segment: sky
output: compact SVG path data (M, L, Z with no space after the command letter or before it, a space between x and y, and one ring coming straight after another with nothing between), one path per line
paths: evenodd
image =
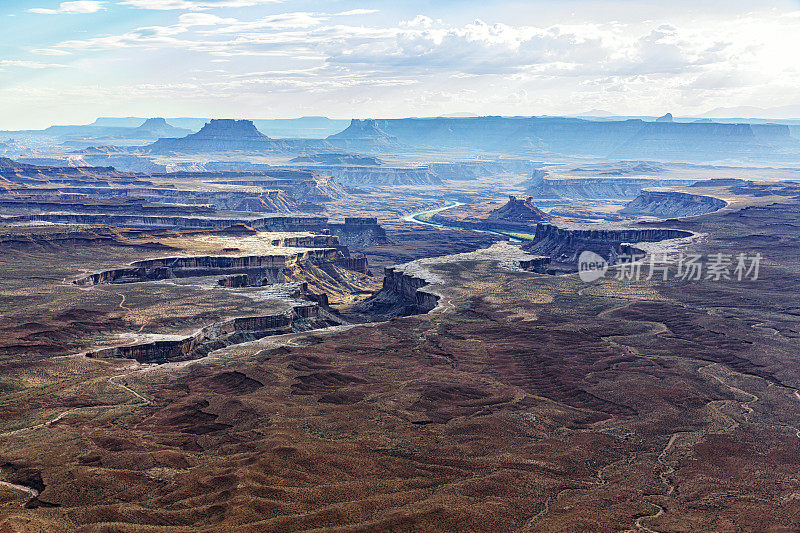
M99 116L182 116L224 118L288 118L318 114L335 118L387 118L465 113L484 115L574 115L598 109L621 115L658 115L695 116L719 107L755 106L765 108L800 105L800 0L667 0L549 0L515 1L470 0L316 1L276 0L0 0L0 129L42 128L52 124L87 124Z

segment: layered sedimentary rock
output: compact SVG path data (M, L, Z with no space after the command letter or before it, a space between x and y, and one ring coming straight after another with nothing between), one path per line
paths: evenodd
M421 290L430 283L423 278L417 277L400 270L396 270L392 268L386 268L383 289L396 294L400 296L403 301L408 303L417 309L417 312L424 313L434 309L438 303L439 297L429 292Z
M140 199L152 202L198 205L209 205L221 210L261 212L265 213L318 212L323 209L322 203L341 198L347 193L329 177L312 170L277 168L243 172L180 172L139 174L118 171L113 168L99 167L48 167L25 164L5 159L0 161L0 194L7 196L52 196L51 200L62 200L67 197ZM226 185L225 190L208 190L219 189L218 185ZM92 212L87 209L75 208L82 212ZM71 210L55 206L54 210ZM172 183L181 183L180 189ZM209 187L203 182L212 182ZM154 186L155 179L160 185ZM253 190L254 186L262 190Z
M118 171L112 167L55 167L29 164L19 162L6 158L0 158L0 181L16 183L38 183L42 182L61 183L77 183L96 182L101 180L125 178L135 179L135 176L125 172Z
M0 217L5 223L22 223L45 222L64 224L89 225L108 225L126 228L209 229L224 229L236 226L248 227L258 231L279 232L317 232L321 241L332 236L339 237L335 246L342 245L358 250L374 244L382 244L387 242L385 229L372 217L348 217L341 223L330 223L327 217L311 216L275 216L265 217L243 216L239 218L227 218L223 216L182 216L162 214L152 214L145 211L139 214L48 212Z
M548 266L551 262L551 258L547 257L538 257L533 259L527 260L519 260L519 266L521 269L535 272L542 273L546 272Z
M0 233L0 247L10 250L17 249L52 249L56 250L64 248L68 249L77 246L100 246L133 247L154 250L171 250L172 248L164 244L153 242L133 242L115 228L101 227L74 229L68 229L53 227L37 228L37 232L23 233L15 231L7 233ZM0 216L0 221L5 220Z
M487 220L508 223L517 223L528 224L532 222L538 222L545 221L550 219L549 215L534 205L531 196L524 199L518 199L513 195L509 197L508 203L501 207L492 211L488 215Z
M699 215L713 212L723 208L728 204L723 200L709 196L669 191L651 191L643 190L639 196L625 206L619 213L629 215L644 215L665 218L674 218Z
M309 201L322 202L343 197L345 193L341 187L327 175L321 174L315 170L278 168L251 172L243 172L171 173L164 175L157 175L157 177L204 179L214 183L229 185L256 186L271 189L285 190L293 197Z
M305 166L301 167L331 176L338 182L349 185L381 186L386 185L425 184L438 184L445 180L472 180L502 175L529 175L536 172L539 164L526 159L508 159L443 162L435 162L422 165L406 166L391 165L373 157L357 156L346 154L318 154L293 159L290 163L297 165L309 164L314 166Z
M376 121L371 119L363 120L353 119L348 127L344 131L328 136L326 140L330 143L338 148L360 152L374 152L395 151L403 148L403 144L395 137L386 133L378 126Z
M463 161L447 162L434 162L427 165L430 170L443 179L462 181L501 175L530 175L540 171L541 164L525 159L508 159L503 158L494 160Z
M546 255L561 263L576 263L581 252L590 251L597 253L612 264L616 263L620 255L631 254L637 251L631 244L647 242L657 242L665 240L690 237L694 234L688 231L674 229L652 228L591 229L579 228L561 228L551 224L539 224L536 228L534 239L529 243L523 244L523 249L533 254Z
M102 349L87 353L87 357L96 358L117 358L134 359L141 363L161 363L190 360L206 356L211 352L231 345L254 340L268 336L326 327L332 324L320 317L319 303L304 303L296 306L286 312L270 315L235 318L206 327L191 336L175 339L157 340L140 344Z
M535 199L549 199L558 198L581 199L634 199L645 187L659 187L691 185L695 180L638 178L622 177L582 178L552 178L538 177L528 181L526 192Z
M188 129L175 127L170 124L163 118L157 118L150 118L136 128L131 132L125 132L122 136L128 138L140 139L153 138L157 139L164 137L178 137L187 135L193 132Z
M626 140L611 152L609 156L622 158L639 157L645 154L650 158L673 161L733 159L755 158L768 156L776 150L769 145L772 140L782 144L783 138L790 140L789 127L775 125L775 128L760 129L762 135L756 135L755 130L760 128L745 124L695 123L654 122L644 124L630 139Z
M492 209L497 202L486 202L461 206L436 213L430 221L452 227L493 231L521 232L526 233L534 230L537 223L550 220L551 216L537 208L530 197L518 199L511 194L506 204Z
M318 150L324 150L325 146L321 141L310 140L276 141L259 132L253 122L249 120L211 119L199 132L179 138L162 138L144 148L146 153L184 153L243 152L256 153L274 151L295 147L300 148L304 146L312 147L316 146Z
M428 148L468 148L497 151L503 153L547 153L607 157L656 158L663 160L705 160L773 157L782 153L800 151L800 143L791 137L788 126L737 124L647 122L641 120L593 121L574 118L549 117L476 117L472 118L448 118L375 120L375 128L405 144Z
M431 283L423 278L408 272L401 266L385 268L382 288L372 296L355 307L357 311L374 316L390 317L403 316L426 313L436 308L440 297L423 289Z
M289 162L295 164L311 164L330 165L353 166L380 166L384 162L375 157L364 156L345 153L324 153L322 154L313 154L296 157Z
M331 262L339 258L340 254L336 248L323 248L288 254L236 256L206 256L172 257L133 262L129 267L108 270L92 274L75 281L79 285L92 285L108 283L125 283L151 281L175 278L240 274L245 274L252 280L250 285L262 285L266 283L277 283L285 281L284 269L294 264L308 261Z
M326 226L332 235L336 235L339 239L341 243L350 248L357 249L363 249L368 246L376 244L384 244L388 242L385 229L379 225L376 218L372 217L346 217L343 223L331 223Z
M54 197L52 199L31 197L11 198L0 197L0 207L15 212L19 211L38 212L49 212L53 211L79 213L132 213L152 215L183 215L187 214L206 215L214 213L216 209L212 207L203 205L183 206L174 206L151 204L143 200L133 199L116 200L80 199L71 199Z
M0 198L4 202L9 196L32 197L43 197L36 202L43 205L47 199L52 203L51 207L30 205L32 209L80 212L115 212L111 207L115 203L98 201L100 199L118 199L120 205L129 204L133 207L128 212L142 212L133 205L148 202L164 204L178 204L182 207L172 207L176 214L181 210L186 213L212 212L216 210L245 211L270 213L300 211L302 207L311 204L299 200L283 190L272 190L261 192L237 191L211 191L181 190L164 187L159 188L102 186L95 187L32 188L7 191L6 198ZM68 197L73 200L65 202ZM99 210L103 206L110 206Z
M319 165L306 168L315 170L319 173L333 177L336 182L348 185L367 186L409 185L442 184L440 176L430 170L427 166L407 167L377 166L331 166Z

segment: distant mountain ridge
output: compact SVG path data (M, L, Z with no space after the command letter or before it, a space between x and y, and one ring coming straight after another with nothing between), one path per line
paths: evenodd
M800 119L800 104L766 108L753 106L719 107L702 114L698 115L698 118L728 118L726 119L741 118L776 119Z

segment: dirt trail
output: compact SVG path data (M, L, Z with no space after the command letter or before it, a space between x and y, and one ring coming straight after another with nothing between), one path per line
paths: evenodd
M51 419L41 423L1 433L0 437L5 437L39 429L50 426L57 423L70 414L85 410L110 409L124 406L137 407L150 404L150 400L123 384L116 382L115 380L123 378L135 373L149 370L147 369L137 369L130 372L113 376L108 378L108 382L116 386L137 397L142 402L135 404L119 404L95 406L79 407L68 409L61 412Z
M4 481L0 481L0 487L5 487L14 490L27 493L33 498L39 497L40 492L33 488L23 485L16 484Z

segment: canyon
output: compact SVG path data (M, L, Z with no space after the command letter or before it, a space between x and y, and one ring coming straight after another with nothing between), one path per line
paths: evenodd
M662 531L795 530L798 525L797 361L800 191L790 161L794 142L782 127L668 121L527 117L261 121L186 119L151 120L146 129L167 135L135 144L129 133L144 121L100 120L90 129L55 130L71 144L5 143L15 158L0 162L0 530L401 530ZM707 269L696 279L621 276L634 255L661 254L763 258L756 277L714 280ZM593 251L605 262L606 275L586 282L578 274L578 256ZM131 167L91 167L84 162L116 160Z
M524 244L522 248L531 253L546 255L561 263L576 265L581 252L590 251L599 255L612 264L616 264L621 256L639 255L644 258L645 253L636 247L636 243L648 243L693 237L694 233L681 229L634 227L621 227L617 229L594 229L583 227L560 227L550 224L540 224L536 226L534 238L528 243Z
M727 206L727 201L709 196L672 191L658 191L644 190L622 210L619 214L632 215L644 215L665 218L675 218L700 215L705 214L719 210Z

